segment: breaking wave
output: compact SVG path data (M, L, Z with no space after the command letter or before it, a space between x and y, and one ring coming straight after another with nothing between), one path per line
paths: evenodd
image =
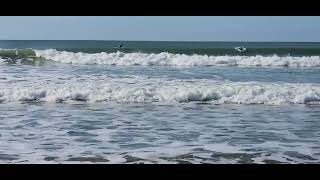
M62 63L79 64L87 64L110 65L128 66L132 65L153 66L258 66L303 67L320 67L320 56L303 56L299 57L289 56L279 56L275 55L271 56L264 56L260 55L250 56L231 56L227 55L221 56L196 55L174 54L166 52L157 53L125 53L117 51L117 52L108 53L104 52L91 54L90 53L76 52L58 51L54 49L50 49L46 50L35 50L37 57L43 57L48 60Z
M316 84L302 84L292 83L282 84L259 82L234 82L224 81L202 80L166 80L159 78L141 78L110 78L92 79L88 81L80 83L78 82L58 84L52 83L47 84L39 82L15 85L4 87L0 89L0 102L4 103L9 102L54 102L52 103L79 101L96 102L110 101L121 102L138 102L142 103L161 102L170 102L174 103L191 102L207 102L215 104L268 104L272 105L289 104L319 104L320 100L320 85Z

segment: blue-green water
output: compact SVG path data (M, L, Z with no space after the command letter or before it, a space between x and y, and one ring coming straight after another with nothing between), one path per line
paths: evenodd
M10 58L0 56L0 163L320 163L320 105L320 72L319 43L254 43L232 42L132 42L100 41L0 41L0 49L19 49L32 48L39 59L35 60L24 57ZM249 52L241 53L234 50L235 46L246 46ZM124 44L124 48L118 48L119 44Z
M164 42L154 41L84 41L86 40L78 41L55 41L51 40L27 41L21 41L18 40L14 41L0 41L0 48L10 49L15 48L22 49L26 48L43 49L51 49L64 50L72 52L85 52L89 53L108 52L115 52L119 50L118 46L123 45L122 52L138 52L153 53L168 52L178 54L188 54L217 55L273 55L275 54L283 56L290 55L300 56L307 55L320 55L320 43L312 42L301 42L297 43L291 42L170 42L162 41ZM248 48L247 52L240 53L234 50L234 47L238 47L243 46Z

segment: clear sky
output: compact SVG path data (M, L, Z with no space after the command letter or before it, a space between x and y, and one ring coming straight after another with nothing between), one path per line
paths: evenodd
M3 40L96 40L151 40L174 41L306 41L311 42L320 41L320 17L296 17L285 17L267 16L263 17L245 16L168 16L104 16L81 16L46 16L42 17L12 16L0 16L0 39Z

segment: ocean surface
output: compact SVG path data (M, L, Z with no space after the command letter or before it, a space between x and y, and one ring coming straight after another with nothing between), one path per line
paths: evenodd
M233 163L288 163L292 164L309 163L320 163L320 43L252 42L184 42L84 41L0 41L0 51L16 49L30 49L36 56L0 57L0 163L158 163L162 164L191 163ZM238 52L233 48L241 45L248 49L244 52Z

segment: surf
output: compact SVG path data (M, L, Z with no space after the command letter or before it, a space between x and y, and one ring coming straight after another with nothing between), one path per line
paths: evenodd
M156 78L138 77L132 78L128 77L124 78L101 76L102 77L83 76L75 78L73 81L68 80L63 83L50 83L35 81L31 82L25 81L10 84L0 89L0 102L4 103L19 102L45 102L49 103L74 102L78 101L91 103L104 102L137 103L155 103L159 102L168 103L180 103L207 102L213 104L264 104L271 105L294 104L319 104L320 100L320 85L309 83L286 83L282 84L262 82L235 82L219 80L200 79L192 82L188 80L172 80L164 78ZM81 83L76 79L82 79Z
M57 62L71 64L85 64L108 65L131 66L138 66L136 65L145 66L253 66L276 67L320 67L320 56L304 56L300 57L288 56L279 56L275 55L271 56L264 56L260 55L252 56L231 56L227 55L223 56L218 56L200 55L196 54L192 55L180 54L175 54L166 52L156 53L126 53L119 51L111 53L102 52L98 53L90 53L76 52L78 53L63 51L58 51L54 49L50 49L46 50L35 50L36 56Z

